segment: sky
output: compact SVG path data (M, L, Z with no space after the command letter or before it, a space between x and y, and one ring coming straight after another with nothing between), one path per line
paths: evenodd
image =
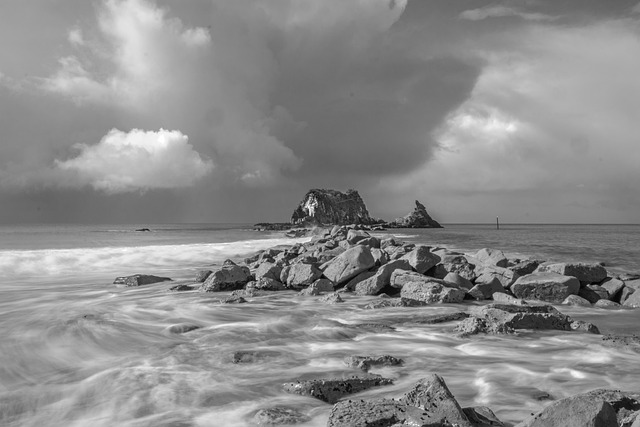
M491 223L498 215L503 223L640 223L640 2L623 0L233 0L1 0L0 5L0 223L50 223L285 222L310 188L358 189L372 216L389 220L409 213L419 199L441 223Z

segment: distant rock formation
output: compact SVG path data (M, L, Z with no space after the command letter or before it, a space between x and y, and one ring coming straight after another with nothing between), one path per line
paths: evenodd
M388 226L394 228L443 228L438 222L431 218L426 209L420 202L416 200L416 206L414 211L403 217L397 219L393 222L389 223Z
M292 214L291 223L297 225L313 224L322 225L373 224L379 222L371 218L362 199L356 190L349 189L344 193L340 191L327 189L311 189L306 195L302 201Z

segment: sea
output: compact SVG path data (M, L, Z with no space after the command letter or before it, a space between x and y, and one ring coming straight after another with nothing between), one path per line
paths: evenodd
M404 359L404 365L370 370L393 380L393 384L359 393L358 398L399 397L418 379L433 372L441 375L462 406L489 406L506 425L514 425L557 399L597 388L611 388L640 391L640 355L634 347L612 348L598 335L556 331L522 331L516 335L456 337L452 323L430 325L420 322L425 316L462 310L482 303L448 304L417 308L364 309L375 297L344 295L344 303L331 305L287 290L249 299L247 304L222 304L218 301L229 293L168 292L174 282L192 280L198 270L219 265L227 259L238 261L264 248L303 242L309 238L288 239L282 232L254 231L250 224L132 224L124 225L0 225L0 426L138 426L254 426L253 416L259 409L280 406L296 409L307 416L298 426L325 426L332 406L316 399L284 393L282 384L300 379L348 377L360 373L342 363L346 355L390 355ZM470 253L484 247L500 249L513 258L564 261L602 262L611 274L640 273L640 225L540 225L502 224L498 231L495 224L446 224L444 229L386 230L378 235L391 234L400 240L448 248ZM557 306L563 313L595 323L603 334L639 334L640 310ZM114 278L138 273L171 277L174 281L132 288L115 287ZM235 352L254 352L252 363L234 363Z

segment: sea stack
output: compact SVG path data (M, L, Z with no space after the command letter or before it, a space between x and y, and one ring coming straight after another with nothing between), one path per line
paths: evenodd
M416 206L414 211L403 217L397 219L388 225L391 227L398 228L443 228L438 222L431 218L423 204L422 205L417 199L415 202Z
M293 213L291 219L291 223L295 225L337 225L360 224L368 225L379 222L371 218L362 198L356 190L350 189L344 193L340 191L328 189L311 189L305 196Z

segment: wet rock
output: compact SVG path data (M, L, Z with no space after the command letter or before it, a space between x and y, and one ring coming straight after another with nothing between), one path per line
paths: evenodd
M385 287L390 285L393 272L397 270L410 270L411 266L407 260L401 259L392 261L379 268L375 274L356 283L354 289L355 293L359 295L376 295Z
M393 384L392 380L378 376L362 377L354 377L344 379L329 379L307 380L298 381L290 383L285 383L283 387L285 391L294 394L313 397L328 403L335 403L344 396L360 392L370 388Z
M236 351L231 355L231 359L232 363L237 364L249 364L263 361L266 359L275 357L279 356L279 353L271 351L263 351L248 350L244 351Z
M602 308L607 309L616 309L621 307L621 305L620 304L613 301L611 301L607 299L599 299L594 305L594 307Z
M324 276L338 285L345 283L360 273L369 269L375 265L375 261L369 247L359 245L347 250L321 267L323 271Z
M257 280L261 278L267 278L278 281L280 280L280 276L283 268L275 263L269 262L262 262L256 270L254 274Z
M519 277L516 273L509 269L496 266L484 266L486 267L476 268L476 277L474 282L477 284L482 283L491 283L495 279L499 280L499 281L505 289L509 289L516 281Z
M443 426L436 417L432 417L429 413L419 408L408 405L391 399L370 400L372 401L356 400L345 400L337 403L333 406L327 423L327 427L390 427L401 426L424 427L436 427Z
M247 303L247 301L244 297L236 295L231 295L229 296L224 298L219 301L222 304L240 304Z
M621 290L625 287L625 283L621 280L614 278L609 277L599 285L603 288L608 292L608 299L614 301L619 301L619 295Z
M403 403L421 408L428 412L432 418L441 420L442 425L456 425L459 427L473 427L460 406L451 393L442 378L436 374L432 374L420 380L400 399Z
M284 268L283 269L280 277L282 282L286 284L288 288L297 289L306 287L310 285L323 275L322 273L318 268L311 264L298 263Z
M474 281L477 277L476 268L474 264L468 262L467 258L464 255L447 252L447 255L441 255L441 263L429 270L426 274L434 277L443 278L449 273L455 273L464 278L470 281Z
M535 260L526 260L518 263L512 266L508 267L512 271L520 276L523 276L528 274L532 274L537 268L540 264L540 262Z
M618 426L622 420L640 408L639 394L612 390L600 389L573 396L554 402L538 413L520 423L515 427L581 427L585 426L600 427Z
M443 280L446 282L451 283L455 285L460 288L469 290L474 287L473 283L469 280L454 272L446 274ZM502 286L500 290L502 291Z
M405 284L412 282L429 283L433 280L441 280L412 271L408 270L397 269L392 272L390 279L390 285L395 288L401 289Z
M465 312L452 312L454 313L437 314L433 315L414 317L407 323L430 324L434 324L447 323L453 321L462 320L468 318L469 314Z
M629 294L629 295L624 301L622 305L626 307L636 308L640 308L640 291L636 289L633 293Z
M319 300L321 301L328 304L333 304L340 303L344 302L344 301L340 295L340 294L336 293L332 293L324 296Z
M328 292L334 292L334 285L330 280L326 279L318 279L313 283L306 288L301 291L301 295L313 296Z
M401 366L404 362L403 360L389 355L375 356L368 356L352 355L344 358L344 362L347 366L356 368L360 369L364 371L369 371L372 366Z
M492 295L493 299L496 303L516 305L528 305L526 301L522 299L518 298L515 297L506 293L496 293Z
M401 298L404 304L410 306L415 306L426 305L436 303L459 303L463 301L465 294L463 290L453 287L449 287L447 283L431 277L430 281L416 282L410 282L405 284L401 290Z
M455 329L465 336L480 333L496 334L501 333L511 333L519 329L532 329L537 330L542 329L563 330L567 331L578 330L594 333L599 333L596 327L590 323L575 321L570 317L561 313L551 305L520 306L503 304L490 304L473 311L472 316L462 321Z
M427 246L418 246L410 252L400 258L402 260L406 260L413 270L421 274L423 274L440 262L440 257L430 252L430 248Z
M494 266L506 268L508 265L508 260L502 251L494 249L488 248L483 248L474 254L474 258L478 259L482 264L490 266Z
M591 307L591 303L589 301L582 297L578 295L570 295L561 303L564 305L578 306L587 307Z
M347 233L346 240L349 244L354 245L363 240L367 239L371 237L370 234L364 231L357 230L353 229L349 229Z
M229 295L233 297L253 298L253 297L265 295L265 292L261 290L258 290L252 287L248 287L244 289L239 289L234 291ZM251 281L247 286L252 283Z
M637 352L640 352L640 335L615 335L609 334L602 337L602 344L608 347L619 348L629 348Z
M561 275L574 277L581 282L595 283L603 281L607 276L607 271L601 264L575 263L544 263L539 266L537 270L539 272L545 272L556 273Z
M375 263L376 266L380 266L385 264L389 262L389 258L387 253L383 250L378 248L371 248L371 253L374 259Z
M180 284L169 288L168 290L171 292L178 292L191 291L196 289L196 287L184 284Z
M120 286L129 287L134 287L168 281L173 280L170 278L151 275L136 274L131 276L117 277L113 283Z
M608 299L608 293L605 289L600 286L596 285L587 285L580 288L578 295L582 297L588 301L592 303L596 303L599 299Z
M246 289L252 289L260 291L281 291L286 289L286 286L282 283L269 277L262 277L257 280L250 282L246 285Z
M501 293L505 291L502 285L498 279L494 277L495 278L488 283L479 283L477 284L467 291L467 295L477 300L491 299L495 293Z
M385 298L387 299L382 299L372 302L368 304L363 307L365 309L377 309L395 307L401 307L405 306L404 302L399 298Z
M512 293L519 298L537 300L556 303L560 303L566 299L569 295L578 294L580 287L580 283L575 277L567 276L555 273L535 273L518 278L511 288Z
M481 406L476 407L469 407L463 408L463 412L467 417L474 427L503 427L506 425L500 421L490 408Z
M280 406L261 409L253 416L253 422L258 426L271 426L294 425L304 423L309 421L312 419L296 409Z
M212 272L200 287L200 291L207 292L214 292L239 289L241 288L250 281L252 277L248 267L244 266L239 266L230 260L226 260L223 264L221 268Z
M180 324L175 324L170 326L166 328L166 331L172 334L181 334L196 330L201 328L201 326L195 324L187 323L178 323Z
M197 272L194 281L197 283L203 283L212 272L211 270L201 270Z

